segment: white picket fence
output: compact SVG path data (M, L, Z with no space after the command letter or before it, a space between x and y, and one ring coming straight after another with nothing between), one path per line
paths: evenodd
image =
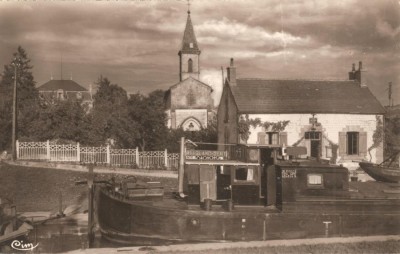
M114 166L146 168L160 168L177 169L179 162L179 153L168 153L167 150L161 151L147 151L139 152L138 148L134 149L112 149L108 146L96 147L81 147L79 143L64 145L55 144L51 142L16 142L17 159L22 160L42 160L56 162L66 162L93 163Z

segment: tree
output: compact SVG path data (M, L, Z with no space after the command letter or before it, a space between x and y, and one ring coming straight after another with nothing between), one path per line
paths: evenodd
M12 62L15 59L19 59L20 65L17 70L17 95L18 93L17 102L18 121L17 130L18 137L27 137L32 136L32 131L30 127L33 121L35 121L39 107L39 96L32 73L33 66L30 65L30 60L25 50L20 45L17 50L13 55L13 59L9 64L4 66L4 69L0 83L0 99L1 103L0 114L0 131L3 137L0 141L0 150L9 148L11 144L12 118L14 75L15 71Z
M397 106L393 107L388 107L387 109L387 113L385 117L384 133L385 147L385 157L388 157L396 153L400 150L400 106ZM397 162L399 162L398 159Z
M128 99L127 92L122 88L115 84L113 84L106 78L100 77L97 83L98 87L98 91L94 96L93 108L91 114L92 131L89 138L90 142L97 145L103 144L107 140L114 140L117 147L123 147L128 148L134 146L134 142L136 135L136 123L131 120L128 115Z
M89 134L91 131L91 126L90 119L80 101L76 100L67 100L63 101L59 101L54 104L50 104L42 108L37 116L37 120L32 123L31 129L35 134L32 140L39 141L58 139L79 142L83 144L90 143L89 138Z
M164 99L164 91L160 90L155 90L147 96L142 95L138 93L131 96L129 100L129 117L132 121L137 123L137 130L138 134L135 143L139 146L142 151L147 150L157 150L164 149L168 130L166 126L167 117L165 112Z

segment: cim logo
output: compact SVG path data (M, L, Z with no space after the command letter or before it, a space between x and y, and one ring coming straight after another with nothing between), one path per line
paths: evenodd
M11 243L11 247L16 250L25 251L32 250L36 248L39 244L38 242L35 246L31 243L23 243L23 241L15 240Z

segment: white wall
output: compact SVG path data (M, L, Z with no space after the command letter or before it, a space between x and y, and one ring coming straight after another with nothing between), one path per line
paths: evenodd
M346 131L362 131L367 132L367 147L369 148L373 143L373 134L376 129L376 116L374 115L337 114L316 114L315 117L321 125L321 130L323 134L328 139L335 144L339 144L339 132ZM289 120L290 122L284 131L287 132L288 146L291 146L302 138L304 131L308 131L311 126L308 119L313 118L311 114L249 114L250 119L260 118L261 121L276 122ZM263 131L262 127L250 128L250 136L247 142L249 144L257 144L257 133ZM351 161L351 160L338 157L337 163L342 164L350 169L355 169L359 164ZM373 149L371 152L372 158L372 162L380 162L383 156L382 149ZM322 149L322 158L326 155L325 149ZM370 156L368 155L362 159L369 160ZM323 142L322 147L328 144L327 141ZM301 145L305 145L304 140Z

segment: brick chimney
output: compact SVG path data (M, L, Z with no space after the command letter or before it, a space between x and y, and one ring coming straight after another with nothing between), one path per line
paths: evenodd
M354 80L355 78L355 63L353 63L352 66L352 71L349 72L349 80Z
M362 65L362 61L359 61L359 66L358 70L355 70L355 65L354 62L352 66L352 70L353 71L349 72L349 80L354 80L359 82L361 86L361 79Z
M227 78L229 82L230 85L232 86L236 86L237 82L236 84L236 67L234 65L234 60L232 57L230 60L230 65L227 69Z

